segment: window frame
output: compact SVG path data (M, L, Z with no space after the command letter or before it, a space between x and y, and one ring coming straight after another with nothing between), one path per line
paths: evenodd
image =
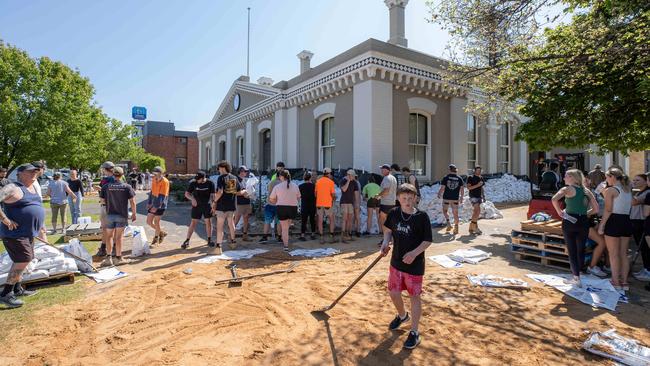
M408 156L409 162L409 167L415 176L419 179L424 181L428 181L431 179L432 169L431 143L432 139L432 115L428 112L418 109L409 109L408 120L410 123L410 116L413 114L424 116L426 120L427 132L426 134L427 142L426 144L410 143L410 126L408 126L409 130L409 135L407 141ZM425 151L424 174L416 174L414 168L410 166L410 146L416 146L425 147ZM416 134L416 142L418 136Z
M512 143L511 139L512 129L511 123L508 122L500 124L499 131L497 136L498 140L497 163L498 168L498 172L506 173L510 174L511 170L511 165L512 161L511 157L512 149ZM507 148L506 159L508 159L504 162L499 159L499 153L502 148ZM502 130L506 125L507 129L507 145L502 145ZM505 162L506 166L505 171L502 171L502 167Z
M242 166L245 165L245 141L243 136L237 136L236 140L237 160L238 166Z
M325 114L318 119L318 154L319 170L323 170L326 166L332 169L334 167L325 165L324 156L323 158L324 149L332 149L332 165L334 162L334 153L336 149L336 138L334 137L334 145L323 145L323 126L326 121L330 120L334 127L334 131L336 131L336 119L334 115L330 114ZM332 129L330 126L330 135Z
M187 163L187 158L185 157L176 157L175 160L175 165L186 165Z
M467 135L466 135L468 139L467 142L468 147L467 166L468 171L473 171L475 167L481 165L478 164L479 160L479 128L478 117L472 114L468 113L467 124L466 129ZM471 121L474 123L474 141L469 141L469 125ZM470 160L469 149L470 145L473 145L474 149L474 160ZM474 162L473 166L470 162Z

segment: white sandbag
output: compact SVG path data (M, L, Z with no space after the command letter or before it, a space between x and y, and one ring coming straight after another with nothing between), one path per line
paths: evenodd
M28 273L23 273L22 277L22 281L27 281L45 278L49 276L49 272L46 270L36 270Z
M3 273L1 274L0 275L0 285L4 285L6 282L8 275L8 273Z
M524 288L530 288L527 282L518 279L482 274L477 275L467 275L468 279L472 285L485 287L506 288L516 288L520 289Z
M587 351L625 365L636 366L643 366L650 365L650 348L644 346L637 341L633 339L623 337L617 334L614 328L604 332L592 332L589 337L583 344L582 348Z
M340 253L340 250L333 248L328 247L328 248L304 249L294 249L288 253L292 256L300 256L312 258L330 256L332 256Z
M226 251L219 255L207 255L199 259L193 261L194 263L205 264L210 264L222 260L235 261L233 260L249 259L258 254L268 252L268 250L262 249L252 249L248 250L238 250Z
M78 239L74 238L69 241L70 242L61 248L66 252L74 255L83 259L86 263L82 261L74 259L76 264L77 270L83 273L87 273L93 271L90 265L92 262L92 256L79 241Z
M53 258L61 255L61 253L56 249L48 245L41 243L35 243L34 248L34 257L37 259L41 260L49 258Z
M135 226L133 229L133 243L132 248L131 257L137 257L145 255L151 254L149 244L144 227L140 226Z
M466 249L459 249L447 255L452 259L452 260L463 263L477 264L482 261L488 259L492 254L481 250L472 248Z
M447 256L448 255L436 255L428 257L431 261L435 262L441 266L445 268L458 268L463 266L462 263L455 261Z
M7 252L0 254L0 274L8 273L13 263L10 258Z
M63 273L78 272L78 268L74 259L72 258L65 258L63 263L60 265L49 269L49 275L53 275Z
M65 257L60 252L57 257L52 257L39 260L36 264L35 269L36 270L48 270L55 267L62 266L63 266L65 262Z

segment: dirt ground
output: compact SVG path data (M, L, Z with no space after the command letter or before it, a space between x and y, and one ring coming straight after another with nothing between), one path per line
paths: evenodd
M554 365L609 364L601 358L584 353L579 348L590 331L615 328L622 334L650 345L650 299L637 281L634 285L635 302L619 305L617 313L593 309L538 283L528 291L472 287L464 276L469 273L486 273L525 279L525 273L555 273L559 271L515 261L509 251L507 236L526 212L524 207L504 208L505 219L480 222L485 234L477 238L462 235L454 238L438 232L426 256L445 253L461 247L475 247L492 252L494 257L476 266L468 265L458 269L445 269L427 260L423 301L424 314L420 326L422 344L411 352L401 348L408 331L408 325L393 333L386 328L396 313L385 290L389 259L385 258L326 316L315 316L310 311L329 304L376 256L378 237L366 238L348 245L334 244L343 254L322 259L290 258L277 244L264 246L252 244L247 247L265 247L271 251L248 260L238 261L240 276L285 268L300 259L296 272L248 280L240 288L214 284L215 280L229 277L228 262L197 264L190 261L204 255L203 242L197 239L189 251L181 252L175 243L166 244L144 261L120 268L130 273L130 277L108 284L89 284L88 295L84 300L39 311L35 327L15 329L4 343L0 359L1 365L258 365L358 365ZM320 246L315 242L296 242L297 246L308 248ZM187 275L181 271L191 267L194 273Z

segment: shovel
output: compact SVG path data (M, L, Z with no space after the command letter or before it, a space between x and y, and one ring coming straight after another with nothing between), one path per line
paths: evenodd
M383 255L379 255L356 279L349 285L337 299L333 301L330 305L320 309L312 311L312 313L324 313L332 309L351 289L383 258Z

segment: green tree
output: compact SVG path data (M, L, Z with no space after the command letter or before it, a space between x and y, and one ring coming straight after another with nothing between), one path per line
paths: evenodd
M165 160L161 157L149 153L145 153L139 160L135 161L141 171L147 170L151 171L154 167L159 166L165 169Z
M449 76L456 81L478 86L485 94L473 108L485 113L499 111L500 106L513 106L530 120L518 129L517 138L525 140L533 150L545 150L557 146L580 148L595 144L602 150L642 150L650 147L650 121L648 115L650 75L650 3L642 1L576 0L555 1L545 0L516 0L507 2L492 0L453 0L437 5L429 3L435 20L449 29L463 56L456 61L464 61L462 66L456 65L450 69ZM551 23L561 14L569 15L571 21L543 28L539 18Z

